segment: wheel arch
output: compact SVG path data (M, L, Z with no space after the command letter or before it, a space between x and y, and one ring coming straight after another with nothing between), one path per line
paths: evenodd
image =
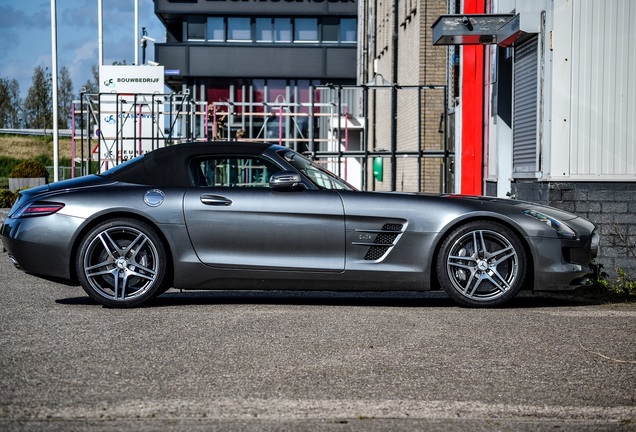
M114 219L126 218L135 220L146 224L154 230L160 238L164 246L167 260L166 275L167 280L171 286L174 281L174 271L173 252L171 248L170 243L164 233L154 221L137 213L121 211L106 213L102 214L86 223L77 234L73 242L69 262L69 273L74 283L79 283L77 279L77 270L76 266L77 256L82 241L89 231L90 231L98 225L109 220Z
M528 240L521 232L520 228L515 224L508 220L489 214L483 215L469 215L465 218L455 220L450 224L445 227L437 238L434 247L434 251L430 258L430 266L431 270L430 275L429 286L433 287L438 285L438 278L436 262L442 245L447 237L457 228L467 223L483 221L489 221L498 223L509 229L515 234L522 245L526 254L528 267L527 271L526 280L522 289L531 289L534 285L534 256Z

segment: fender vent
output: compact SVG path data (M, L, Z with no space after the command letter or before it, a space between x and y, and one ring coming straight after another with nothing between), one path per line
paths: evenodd
M377 234L372 244L363 244L369 246L370 246L363 260L372 261L376 261L382 259L395 244L397 239L402 234L403 224L385 224L381 230L365 231L364 232Z

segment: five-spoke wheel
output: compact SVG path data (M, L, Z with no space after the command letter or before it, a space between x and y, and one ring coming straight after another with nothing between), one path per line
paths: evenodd
M437 259L437 272L439 281L445 291L460 304L467 306L494 306L503 304L515 296L523 284L527 269L527 260L524 248L517 236L512 230L498 223L490 221L478 221L465 224L452 231L442 243Z
M147 224L131 219L122 218L101 223L85 236L80 246L76 261L78 280L89 296L104 305L115 307L125 307L136 306L165 291L166 279L166 254L157 233Z

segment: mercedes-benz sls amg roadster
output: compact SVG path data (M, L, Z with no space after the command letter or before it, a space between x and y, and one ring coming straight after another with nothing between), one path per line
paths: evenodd
M593 222L558 209L515 200L488 197L359 191L310 159L283 146L259 143L213 142L172 145L139 156L102 173L54 183L22 191L1 229L2 243L15 267L42 278L81 286L92 299L111 308L139 306L172 287L185 290L275 290L420 291L441 289L462 306L500 306L523 290L569 290L584 283L600 243Z

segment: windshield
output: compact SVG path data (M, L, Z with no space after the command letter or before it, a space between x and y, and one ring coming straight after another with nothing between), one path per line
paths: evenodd
M323 168L297 153L290 151L284 151L282 155L288 163L289 163L297 170L303 174L314 184L320 189L331 190L349 190L354 191L356 189L329 171Z

